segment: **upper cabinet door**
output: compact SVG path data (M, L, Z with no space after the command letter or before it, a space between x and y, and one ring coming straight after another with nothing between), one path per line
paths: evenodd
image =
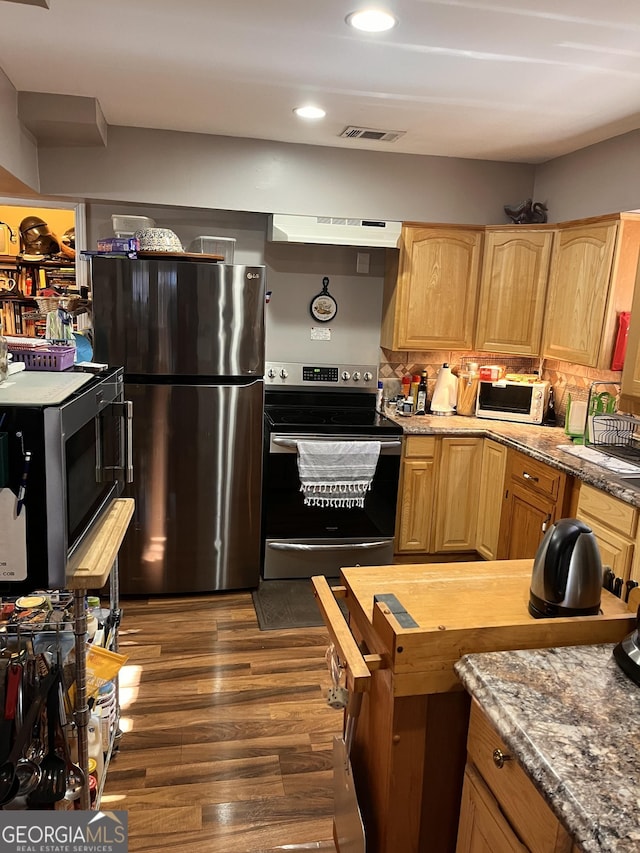
M381 345L389 349L408 350L471 349L473 340L483 229L430 226L404 226L402 231L397 277L393 268L388 271L385 288Z
M561 228L555 241L552 256L543 355L602 369L610 369L617 328L619 311L631 311L640 247L640 215L631 213L624 213L581 224Z
M486 230L476 331L476 349L499 353L532 356L540 355L542 331L549 267L554 230L526 230L526 225L507 229Z
M592 367L609 368L611 352L606 352L604 341L610 307L615 300L616 283L612 280L618 223L615 219L593 224L559 229L552 257L543 350L543 356Z

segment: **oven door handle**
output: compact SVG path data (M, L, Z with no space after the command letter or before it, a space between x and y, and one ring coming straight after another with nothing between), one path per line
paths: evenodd
M267 547L274 550L299 552L302 551L316 551L320 552L350 550L369 550L389 546L389 539L384 541L380 541L350 544L317 544L290 543L282 542L269 542Z
M282 447L297 450L299 439L288 439L275 437L271 439L273 444ZM382 453L385 449L394 448L399 448L401 445L401 440L391 440L387 441L378 439L371 438L367 440L372 440L380 441L380 449ZM312 440L316 441L321 439L314 437ZM332 441L331 437L329 437L325 440Z

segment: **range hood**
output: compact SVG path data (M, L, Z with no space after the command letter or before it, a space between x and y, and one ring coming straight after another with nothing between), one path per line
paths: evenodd
M308 243L334 245L345 245L357 247L397 247L403 223L378 220L274 214L269 219L268 240L274 242Z

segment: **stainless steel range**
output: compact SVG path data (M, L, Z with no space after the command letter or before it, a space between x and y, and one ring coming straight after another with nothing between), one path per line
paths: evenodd
M401 427L376 411L377 366L373 365L347 365L266 363L263 498L263 575L265 579L307 577L317 574L336 576L342 566L392 564L402 433ZM305 505L298 468L298 443L308 441L334 442L339 441L380 442L380 449L376 467L362 507Z

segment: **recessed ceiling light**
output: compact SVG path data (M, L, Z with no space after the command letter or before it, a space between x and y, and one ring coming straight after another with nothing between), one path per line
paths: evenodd
M349 25L359 30L370 32L382 32L393 28L397 23L397 19L390 13L383 10L375 9L366 9L353 12L347 16L346 21Z
M304 106L294 109L294 113L300 117L310 119L320 119L325 117L326 113L324 109L309 105L308 106Z

